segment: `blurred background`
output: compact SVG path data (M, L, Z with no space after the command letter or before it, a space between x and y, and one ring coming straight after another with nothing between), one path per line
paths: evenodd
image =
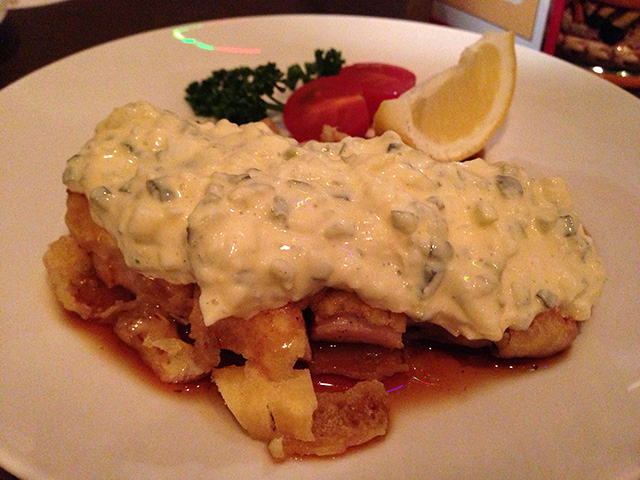
M213 19L253 15L310 13L379 16L443 24L479 32L487 30L508 29L515 32L518 43L576 63L637 94L640 90L640 0L477 0L370 0L363 2L348 0L271 0L267 2L254 0L0 0L0 88L43 66L76 52L117 38L158 28Z

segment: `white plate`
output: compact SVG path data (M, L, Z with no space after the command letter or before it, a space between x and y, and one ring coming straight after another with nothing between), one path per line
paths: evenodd
M47 287L41 258L48 244L64 232L64 190L60 177L66 161L91 136L94 125L117 106L140 98L183 114L190 114L182 94L189 81L204 78L215 68L276 61L283 67L312 58L314 48L339 48L350 62L378 60L407 66L421 78L456 63L462 49L476 40L474 34L424 24L374 18L331 16L275 16L214 21L175 31L165 29L117 41L80 53L40 70L0 92L0 465L26 479L116 478L191 479L228 478L416 478L587 479L640 478L640 101L617 87L562 61L519 47L518 87L507 122L487 147L487 159L517 161L534 173L561 174L574 192L576 208L596 240L607 265L609 279L598 307L567 357L553 367L491 384L461 397L395 411L388 438L338 459L272 463L263 444L247 438L221 404L160 390L61 315Z

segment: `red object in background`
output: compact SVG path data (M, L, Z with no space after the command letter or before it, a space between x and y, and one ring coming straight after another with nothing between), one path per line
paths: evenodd
M547 25L542 51L549 54L553 55L555 51L557 40L561 29L562 19L565 7L565 0L552 0L548 16Z

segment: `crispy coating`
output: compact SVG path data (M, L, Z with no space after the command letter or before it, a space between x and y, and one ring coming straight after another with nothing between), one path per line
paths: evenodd
M276 310L270 310L261 312L250 319L243 319L231 317L219 321L212 326L221 348L229 350L241 355L249 362L258 366L270 378L274 380L280 380L289 376L298 360L303 359L308 361L311 357L311 350L308 339L302 312L299 307L292 304Z
M53 290L63 307L84 319L112 325L114 332L122 341L136 350L142 359L162 381L173 383L193 381L207 376L219 361L219 349L216 338L206 328L196 300L198 291L194 285L174 285L159 279L148 278L128 268L113 238L90 218L87 199L82 195L69 193L66 220L70 233L51 244L43 259Z
M162 381L169 383L183 383L206 378L220 359L219 350L215 337L205 328L198 329L198 325L204 326L197 304L189 320L190 329L189 337L193 339L193 343L186 342L181 336L175 322L167 317L167 313L157 306L144 302L138 302L135 308L121 312L114 326L114 332L122 341L137 351L142 359Z
M345 452L349 447L365 443L379 436L385 435L389 424L389 402L388 395L382 383L372 380L357 383L354 387L344 392L318 393L318 406L314 413L312 431L315 438L309 442L285 436L278 436L270 442L269 447L271 454L276 458L312 454L320 456L337 455Z
M126 264L124 258L117 245L115 240L108 232L93 221L90 214L88 202L85 196L80 194L69 192L67 199L67 213L65 219L71 235L76 241L81 249L89 253L97 275L109 288L118 287L126 289L139 299L143 299L152 304L156 303L173 318L186 319L192 310L195 289L195 285L184 285L172 284L161 279L147 277L129 268Z
M550 356L566 349L572 344L579 332L578 323L571 319L564 317L555 309L550 309L536 316L528 329L523 331L508 329L501 340L495 343L493 349L494 355L501 358L518 358L525 357L540 358Z
M118 313L127 307L127 303L134 297L128 291L114 287L108 287L97 275L90 255L80 247L73 237L66 235L51 244L43 259L53 291L59 301L66 310L77 314L84 319L92 318L102 323L113 323Z
M226 318L209 327L205 325L198 303L198 285L175 285L158 278L149 278L127 267L113 237L92 220L85 196L68 192L66 220L70 233L51 244L43 259L53 291L64 308L84 319L110 325L121 340L133 348L160 379L166 382L186 382L211 376L231 411L250 435L268 443L273 458L307 455L336 455L386 433L389 421L389 398L381 381L409 368L402 356L403 336L417 332L420 337L473 347L490 347L492 354L503 358L548 356L567 348L578 335L578 322L563 317L554 309L537 316L527 331L508 330L499 342L469 341L454 337L437 325L428 323L412 324L406 333L408 317L369 306L351 292L327 289L312 297L277 309L262 312L250 319ZM315 393L311 375L329 373L354 379L355 386L342 392ZM221 350L233 352L241 359L240 364L226 365L220 362ZM303 315L303 309L311 313L310 317Z
M311 300L310 306L315 315L315 321L311 329L311 338L315 340L372 344L392 348L403 348L402 336L406 328L407 319L405 315L391 312L369 306L351 292L328 289Z
M538 314L533 320L528 329L522 330L506 329L502 339L496 342L491 342L487 340L468 340L462 336L455 337L438 325L431 323L425 323L413 324L409 330L409 335L415 339L424 339L444 344L450 344L473 348L483 348L487 347L492 355L499 358L544 358L558 353L566 349L573 343L579 332L579 323L572 319L562 316L557 309L551 309Z

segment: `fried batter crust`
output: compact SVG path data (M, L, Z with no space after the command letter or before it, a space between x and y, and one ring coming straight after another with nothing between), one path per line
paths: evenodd
M390 348L403 348L402 336L406 328L407 319L405 315L371 307L357 297L354 293L332 289L326 289L319 295L311 299L310 306L316 316L311 329L311 339L316 340L356 343L364 343L378 345Z
M523 331L508 329L501 340L495 343L493 349L494 355L501 358L514 358L527 357L538 358L547 357L566 349L573 343L579 332L578 322L562 316L556 309L550 309L536 316L528 329Z
M196 300L198 291L195 285L173 285L161 279L148 278L128 268L113 238L91 219L87 200L83 195L69 193L67 201L67 213L65 219L71 235L62 237L51 245L44 258L50 282L57 297L65 309L75 313L84 319L112 325L114 333L125 343L136 350L142 359L162 381L172 383L188 382L206 377L219 361L219 349L216 338L206 329Z
M298 368L309 364L311 373L338 373L360 381L344 392L318 393L308 398L293 399L292 405L312 405L312 419L287 414L286 402L270 407L273 416L263 428L248 426L247 430L262 432L256 437L268 442L270 451L275 458L300 455L335 455L386 433L389 420L388 394L380 380L407 369L401 357L402 340L407 326L406 316L371 307L350 292L327 289L308 299L274 310L262 312L250 319L228 318L206 327L198 303L199 290L197 285L175 285L158 278L149 278L127 267L113 237L91 219L86 196L69 192L65 219L70 233L51 244L43 259L53 291L63 307L84 319L110 325L121 340L136 350L147 365L165 382L186 382L216 375L226 369L220 362L221 348L241 355L249 371L256 371L265 390L272 396L284 385L306 382ZM577 322L564 318L554 309L537 316L527 331L507 331L502 340L491 345L493 354L502 358L547 356L566 348L573 342L578 332ZM423 323L421 335L452 343L462 342L436 326ZM313 341L330 341L344 344L331 353L323 352L309 344L309 335ZM334 369L334 365L350 363L343 360L346 354L358 368ZM313 312L313 320L303 317L303 308ZM219 378L234 378L230 370ZM486 346L487 342L470 344L463 342L469 346ZM369 348L359 348L356 343L367 343Z
M573 343L579 332L579 322L561 315L557 309L550 309L539 314L534 318L528 329L522 330L506 329L502 339L497 342L492 342L485 340L476 340L470 341L463 337L455 337L438 325L430 323L413 324L408 331L411 338L433 341L438 343L456 345L473 348L487 348L493 356L506 359L513 358L544 358L558 353L566 349Z
M382 383L377 380L358 382L354 387L344 392L321 393L317 394L318 406L314 414L313 428L314 440L310 441L304 441L289 437L276 437L270 442L269 447L271 454L276 458L313 454L318 456L337 455L343 453L350 447L363 444L379 436L385 435L388 427L389 419L389 402L388 395Z
M199 291L196 285L174 285L159 279L145 277L127 267L113 237L91 219L87 199L82 195L68 192L66 220L70 233L51 244L43 259L54 293L64 308L86 320L110 325L121 340L136 350L142 359L162 381L171 383L191 381L207 377L218 368L221 347L237 353L275 385L297 377L294 368L299 360L311 361L311 350L300 305L292 304L276 310L263 312L248 320L233 318L225 319L210 327L205 326L197 300ZM350 391L318 394L318 408L309 420L309 432L318 432L319 437L290 434L302 430L298 425L285 425L286 416L279 415L279 422L272 426L267 441L285 441L287 455L324 455L330 448L337 453L342 452L349 446L361 444L376 436L385 434L388 421L387 393L378 381L373 388L367 381L368 387L360 386ZM346 410L340 414L337 410L347 405L356 406L368 414L358 421ZM293 447L302 441L303 447Z

